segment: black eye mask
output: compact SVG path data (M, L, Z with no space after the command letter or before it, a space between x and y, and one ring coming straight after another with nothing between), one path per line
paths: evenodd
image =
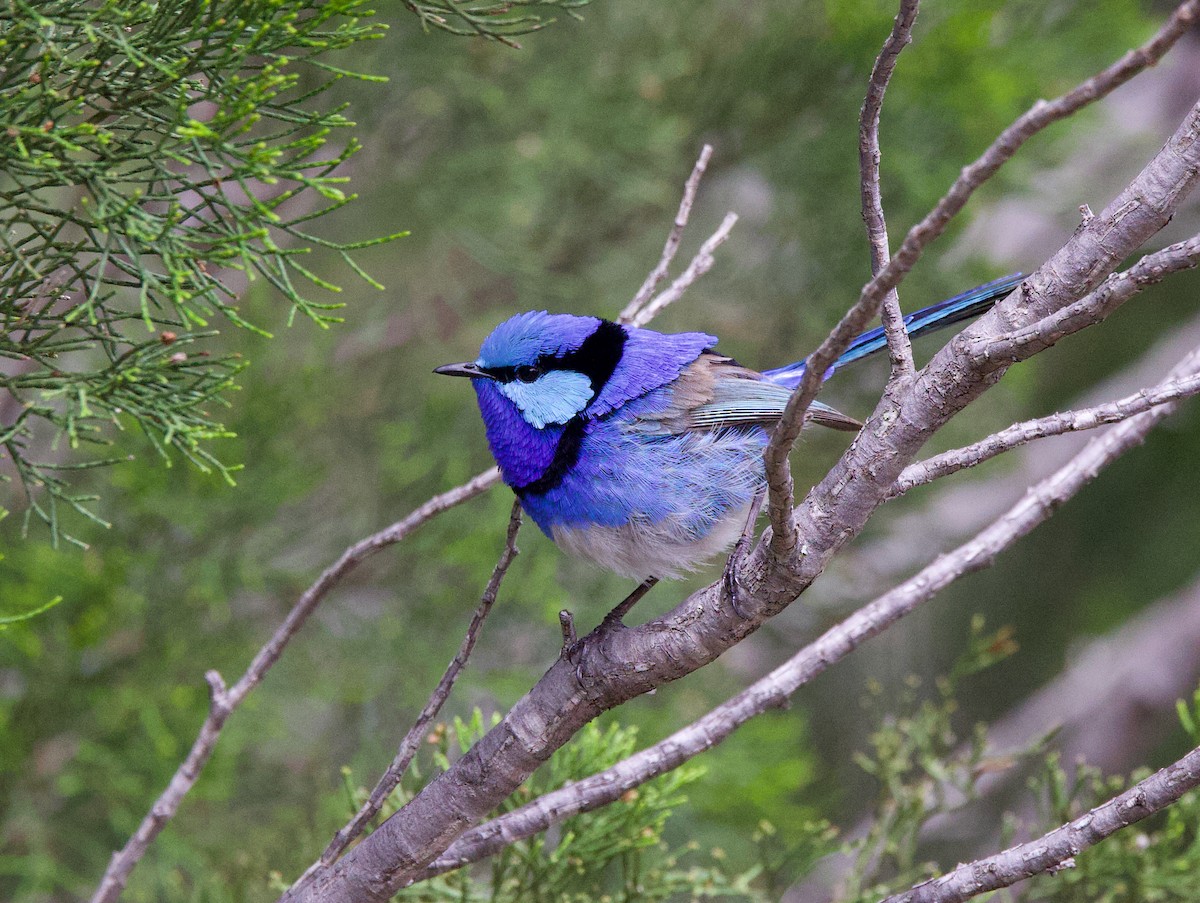
M593 397L597 396L611 377L621 359L628 334L624 326L603 319L595 330L584 341L579 348L559 356L543 355L532 365L480 368L488 375L500 382L533 382L544 373L553 370L571 370L587 376L591 384Z

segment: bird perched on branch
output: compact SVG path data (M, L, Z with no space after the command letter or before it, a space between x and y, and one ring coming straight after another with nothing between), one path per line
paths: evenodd
M438 367L434 373L470 378L476 392L490 447L505 480L539 528L562 548L620 574L640 579L677 577L729 548L746 528L748 516L766 487L762 455L772 429L804 372L804 362L757 373L714 350L718 338L701 332L666 334L595 318L537 311L517 315L499 325L484 341L476 361ZM983 313L1020 283L1021 274L993 281L905 317L906 330L915 337ZM858 336L825 375L887 347L882 328ZM810 423L855 432L860 422L816 401L806 415Z

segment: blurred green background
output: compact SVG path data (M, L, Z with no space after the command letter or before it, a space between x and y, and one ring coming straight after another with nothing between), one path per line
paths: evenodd
M346 546L491 464L470 389L430 375L434 365L470 358L495 322L531 308L614 316L656 262L685 178L703 142L716 148L680 258L683 262L730 209L742 217L713 270L654 326L719 333L723 350L750 366L778 366L808 353L870 275L858 199L857 120L868 73L896 10L881 0L664 3L600 0L521 42L523 49L425 32L398 4L382 4L388 36L357 49L347 66L389 78L388 84L343 84L365 150L348 167L359 201L318 225L322 234L353 240L407 228L413 235L360 258L387 291L361 287L329 261L348 286L344 324L324 333L305 321L286 329L280 303L257 283L243 309L277 335L271 341L229 327L219 342L251 360L226 421L239 435L214 450L245 466L234 489L179 462L167 469L131 434L121 440L139 463L89 473L111 530L72 524L90 550L52 549L38 530L22 539L18 516L0 524L0 615L63 596L56 609L0 633L0 898L19 901L70 900L88 892L183 757L206 711L205 669L236 678L300 592ZM961 582L904 625L801 693L791 711L759 719L713 753L669 830L747 857L748 833L764 817L784 830L816 814L851 825L870 786L849 760L865 729L857 702L870 675L888 685L911 673L938 674L957 658L973 612L1014 627L1021 652L969 685L962 719L995 718L1061 670L1072 648L1115 627L1196 575L1200 498L1194 490L1200 421L1190 406L989 572ZM363 567L325 602L266 681L231 720L201 781L133 877L127 900L268 900L267 873L299 874L344 819L340 766L372 783L453 653L501 545L511 496L501 488L447 514ZM884 199L894 243L1005 124L1035 100L1062 92L1152 33L1165 8L1124 0L927 3L887 96L882 125ZM907 310L1008 272L1035 268L1075 227L1081 202L1099 210L1168 135L1191 100L1187 72L1169 63L1104 106L1038 137L993 181L901 287ZM1003 497L1015 464L1002 460L888 507L805 600L711 667L615 713L648 743L681 726L774 665L834 619L953 543L977 506ZM629 589L628 583L566 558L531 526L447 715L507 708L557 654L560 607L588 628ZM1172 279L1101 326L1020 367L940 436L941 448L969 441L1016 419L1050 412L1148 356L1164 336L1191 327L1200 279L1193 273ZM828 388L827 400L859 416L870 411L885 371L869 364ZM797 481L811 486L845 446L844 435L807 435L795 454ZM717 572L658 588L639 609L643 617L668 608ZM1194 233L1199 214L1192 204L1160 242ZM1155 376L1174 361L1152 357Z

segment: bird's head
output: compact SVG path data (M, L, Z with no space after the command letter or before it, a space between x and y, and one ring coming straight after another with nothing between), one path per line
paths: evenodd
M499 407L514 409L527 425L539 430L567 423L577 416L601 417L633 399L670 382L704 350L716 344L716 337L702 333L664 334L645 329L628 327L595 317L556 314L539 311L519 314L497 326L484 341L476 361L439 367L435 373L472 378L486 419L499 414Z
M471 377L482 400L496 392L513 405L528 424L538 429L557 424L564 424L585 411L598 396L620 363L628 336L626 328L600 318L538 312L519 314L500 324L484 341L477 361L438 367L437 374Z

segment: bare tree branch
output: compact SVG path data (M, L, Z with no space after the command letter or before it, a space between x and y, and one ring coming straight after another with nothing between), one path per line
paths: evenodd
M994 174L1031 136L1113 91L1147 67L1155 64L1200 16L1200 0L1189 0L1179 5L1158 33L1148 43L1126 54L1119 61L1053 101L1039 101L1003 132L980 157L966 167L934 209L908 232L899 250L876 276L865 285L858 300L808 360L808 366L771 438L765 457L769 490L768 507L772 531L769 549L776 560L786 559L795 550L800 533L792 517L794 489L787 459L803 424L805 413L818 392L827 369L876 314L886 293L896 287L921 256L927 246L943 232L952 218L959 213L976 189ZM1080 229L1096 237L1091 220Z
M1158 283L1169 274L1196 267L1200 261L1200 234L1145 256L1126 271L1112 274L1096 290L1040 320L1004 335L980 338L971 344L967 352L974 363L986 366L998 362L1006 365L1026 358L1057 343L1061 339L1082 329L1100 323L1110 314L1144 288Z
M852 537L892 488L890 483L880 495L883 480L894 480L923 443L951 418L999 380L1010 361L972 356L967 352L1044 320L1084 297L1128 254L1164 226L1181 198L1193 189L1200 178L1200 103L1191 109L1175 133L1142 172L1100 213L1076 230L1063 247L1021 285L1015 294L952 339L896 398L884 398L849 450L796 511L795 524L808 543L807 554L795 559L802 575L818 575L828 557L808 537L828 531L833 511L850 520L839 523L844 538ZM763 563L769 575L783 567L773 555L764 559L756 553L746 564ZM1159 181L1170 170L1176 174ZM751 571L743 582L754 580Z
M885 899L880 903L960 903L983 893L1009 886L1037 874L1073 866L1074 856L1124 828L1165 809L1190 790L1200 786L1200 746L1182 758L1082 816L1032 841L1017 845L993 856L960 866L947 874Z
M643 306L652 296L657 287L665 277L676 254L684 231L687 225L700 182L705 172L713 152L712 145L705 144L685 185L684 190L673 227L668 234L659 263L651 271L634 297L621 312L619 318L620 322L632 322Z
M514 500L504 546L458 650L418 717L403 739L393 760L355 816L336 834L318 860L294 884L293 889L298 890L304 887L318 868L331 864L364 830L402 779L416 753L428 725L441 709L474 648L479 632L496 599L500 585L511 563L518 553L515 543L521 523L521 508L518 500Z
M911 32L919 7L919 0L902 0L892 30L875 62L860 116L859 156L862 215L866 225L871 254L871 275L876 276L886 265L890 257L889 239L881 201L879 126L885 92L900 53L912 41ZM914 370L911 342L905 327L897 291L892 287L884 296L881 313L891 360L893 380L911 375Z
M680 731L597 774L550 793L466 833L413 880L419 880L474 862L580 812L592 811L619 798L621 794L675 768L717 744L750 719L782 704L798 689L957 580L992 565L997 556L1032 531L1125 452L1141 444L1146 434L1177 407L1170 403L1135 417L1092 441L1066 465L1031 488L1016 505L966 543L934 561L923 570L845 619L769 674ZM1180 365L1200 370L1200 352Z
M893 495L900 495L916 487L978 464L1037 439L1090 429L1124 420L1164 403L1189 397L1200 392L1200 375L1165 380L1156 386L1146 388L1118 400L1078 410L1071 410L1017 423L969 446L945 452L907 467L897 481Z
M975 366L962 353L968 342L1028 325L1077 300L1166 223L1200 177L1200 108L1197 104L1159 152L1120 195L1076 233L1018 292L1020 303L1002 304L949 344L893 398L884 399L848 451L795 512L796 535L805 537L785 559L757 548L740 570L749 617L739 617L723 599L720 582L698 592L666 615L638 627L605 624L556 661L531 690L471 750L313 882L306 894L285 898L332 901L381 901L412 880L475 821L490 812L578 729L601 712L699 668L758 628L764 620L788 605L817 578L833 555L861 531L905 467L934 432L997 381L1005 368ZM1171 410L1167 404L1112 427L1097 444L1127 436L1128 429Z
M845 599L849 587L836 588L851 574L857 596L876 596L924 565L931 556L956 545L988 523L1023 494L1027 487L1057 469L1091 439L1087 433L1066 433L1049 443L1026 446L1008 453L1010 460L1003 469L992 468L986 477L939 482L933 491L907 494L904 509L889 512L889 528L861 538L839 556L838 575L825 590ZM1158 337L1143 353L1083 391L1068 405L1073 408L1091 407L1160 383L1176 363L1200 344L1200 307L1189 316ZM920 629L903 641L910 657L919 655ZM776 629L790 636L801 629L798 623L795 631L780 624ZM794 635L796 646L808 638Z
M227 718L259 683L328 592L366 559L401 540L437 515L482 493L499 480L499 471L493 467L460 486L432 498L401 520L351 546L304 591L278 629L256 655L243 675L232 688L226 690L219 674L213 670L205 675L211 689L210 711L188 754L125 846L114 854L102 879L91 899L93 903L105 903L118 899L132 869L142 857L149 845L175 814L184 797L195 783L212 753Z
M709 271L716 261L713 255L716 249L727 240L730 232L739 217L730 211L725 217L716 231L702 245L698 252L684 272L672 282L670 286L651 300L628 321L637 326L643 326L656 316L670 304L679 299L683 294L696 280Z

